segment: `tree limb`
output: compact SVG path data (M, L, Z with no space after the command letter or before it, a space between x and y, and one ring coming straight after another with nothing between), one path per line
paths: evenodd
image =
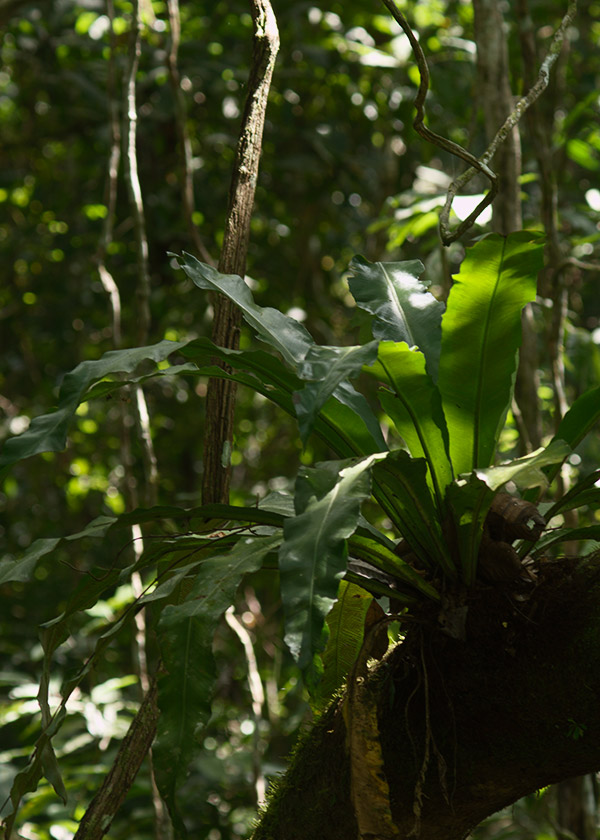
M540 563L536 586L517 593L501 587L483 587L469 594L466 641L450 638L440 631L437 614L420 614L421 623L408 630L405 639L368 674L368 687L378 696L377 727L394 826L400 837L424 840L463 840L486 816L547 784L600 768L600 648L596 642L600 628L600 561L595 556L581 559ZM358 837L359 825L352 807L352 772L342 700L334 702L296 748L289 771L278 782L252 840L335 840ZM428 742L435 745L438 762L430 761L423 778L419 833L415 834L414 794ZM447 792L442 781L447 776Z

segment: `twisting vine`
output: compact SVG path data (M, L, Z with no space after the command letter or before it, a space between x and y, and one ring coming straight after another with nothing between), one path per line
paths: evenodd
M537 80L526 95L521 97L481 157L477 158L458 144L434 132L425 125L425 101L429 86L430 73L424 53L408 22L393 0L381 0L408 38L420 73L420 82L415 103L416 115L412 126L427 141L470 164L470 168L452 182L448 190L445 204L440 214L439 227L443 244L448 245L460 238L474 223L481 213L494 199L498 190L498 177L488 165L497 149L528 108L532 105L548 85L551 69L558 56L567 30L577 13L577 0L572 0L555 34L547 54L539 69ZM449 216L454 197L478 172L483 174L490 180L490 189L472 213L456 229L450 230Z

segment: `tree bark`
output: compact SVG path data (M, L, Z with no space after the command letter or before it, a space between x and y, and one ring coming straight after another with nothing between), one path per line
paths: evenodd
M477 48L478 92L483 110L487 142L491 141L513 109L513 97L509 81L508 50L503 17L497 0L474 0L474 31ZM521 153L518 127L515 126L494 156L494 167L499 176L500 184L498 194L494 201L492 226L495 231L505 235L522 227L519 177L521 173Z
M110 828L113 819L130 789L154 739L159 713L157 703L157 689L156 680L153 681L120 747L110 770L86 811L73 840L100 840Z
M248 84L248 91L231 182L223 245L218 266L219 272L245 276L247 251L261 149L268 94L279 45L279 36L275 17L269 0L251 0L251 8L255 27L253 55ZM207 390L202 497L203 503L228 503L230 478L230 458L233 435L234 407L236 384L227 380L211 379ZM214 317L212 339L217 346L238 349L241 312L232 302L220 295L213 295Z
M435 612L418 614L406 637L368 674L367 683L377 702L378 731L393 828L377 840L414 837L429 840L461 840L488 815L543 786L600 768L600 558L542 563L536 584L520 584L521 591L481 585L468 595L467 639L462 641L443 635ZM361 836L361 840L376 840L359 832L352 803L350 762L347 752L342 699L335 702L311 730L297 750L288 773L278 783L267 810L253 836L253 840L344 840ZM420 821L415 817L420 798Z

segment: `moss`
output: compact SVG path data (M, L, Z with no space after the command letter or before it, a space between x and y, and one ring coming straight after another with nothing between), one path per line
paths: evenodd
M340 710L339 701L335 701L322 715L309 730L302 733L290 757L290 765L285 775L279 778L270 793L266 808L251 840L292 840L314 836L324 840L336 840L341 836L356 836L356 827L351 809L343 805L349 802L349 769L344 750L345 729ZM340 834L339 811L348 813L348 827L343 829L348 834Z

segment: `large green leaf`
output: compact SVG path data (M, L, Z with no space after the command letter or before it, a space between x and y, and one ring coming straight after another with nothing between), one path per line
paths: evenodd
M373 330L374 337L385 341L406 342L410 348L417 347L424 353L429 374L436 380L439 362L441 341L441 320L445 305L436 300L427 289L427 285L416 278L425 270L423 264L417 260L400 262L372 263L359 255L350 262L349 288L358 305L374 315Z
M86 402L96 399L104 398L127 386L142 384L154 379L187 375L197 376L198 373L197 368L193 363L186 363L182 364L173 364L166 368L156 369L143 374L131 377L127 377L121 376L117 379L103 379L97 382L88 389L83 398Z
M547 510L545 514L548 522L558 513L587 505L596 508L600 505L600 468L581 479L564 495Z
M370 470L376 461L384 458L386 454L375 454L356 462L327 462L314 468L302 468L298 476L295 497L296 517L286 519L284 527L284 542L279 553L281 591L286 619L285 640L302 670L307 672L308 681L316 682L319 663L314 661L315 657L323 648L327 639L325 619L336 599L340 580L346 570L347 556L346 541L357 527L361 504L370 494Z
M469 474L461 475L448 489L448 501L452 512L455 529L455 535L465 583L470 586L475 580L477 567L479 548L483 534L484 522L496 492L507 482L512 481L521 489L539 485L546 486L547 480L542 468L562 460L572 451L565 442L556 440L552 442L546 447L528 455L497 466L473 471Z
M292 394L302 388L302 380L285 366L279 358L262 351L237 351L217 347L207 339L196 339L182 349L181 354L195 359L200 374L233 380L249 387L262 394L292 416L296 416L296 408ZM384 450L386 446L377 420L364 397L355 391L349 383L341 382L336 389L336 399L329 399L314 420L314 431L341 457L368 454ZM244 373L230 374L209 364L212 358L222 359L232 368L250 372L254 375L248 378Z
M342 424L348 435L352 436L351 428L356 428L362 439L366 436L361 427L363 423L370 437L371 448L367 449L364 444L359 454L371 454L385 450L387 446L382 434L378 419L374 414L364 396L355 390L349 382L345 381L339 384L333 395L340 404L340 408L346 411L336 411L331 407L328 411L326 406L331 405L331 399L321 412L326 420L333 417L346 417L348 425Z
M314 424L316 432L341 455L368 454L385 449L385 443L378 422L363 397L341 381L346 377L357 375L364 364L369 364L376 355L376 344L347 348L311 346L305 359L298 362L298 375L294 373L277 357L261 350L234 350L218 347L205 337L192 341L181 349L181 354L195 361L198 373L237 381L259 392L293 416L298 416L301 430L307 438L306 424ZM212 364L214 359L223 360L230 368L251 373L252 378L220 371ZM323 406L335 389L338 402L331 400ZM303 388L303 379L313 381Z
M363 366L369 366L374 362L377 355L377 342L371 342L363 346L341 347L317 346L312 347L298 367L298 374L301 379L307 381L307 386L294 394L294 398L301 439L305 445L312 430L318 413L332 394L344 380L357 377Z
M381 403L414 458L424 457L429 467L429 476L435 495L439 516L443 518L444 513L443 490L454 478L448 454L448 436L439 392L425 368L425 358L419 351L410 349L405 343L386 341L380 344L376 363L364 370L389 387L389 391L383 389L378 393Z
M0 584L15 581L23 582L29 580L40 559L66 543L88 538L102 539L111 531L130 527L134 524L157 524L172 520L185 522L186 527L201 531L213 531L220 525L228 521L275 527L282 527L284 517L279 513L262 508L212 504L189 509L172 506L157 506L150 508L141 508L116 516L101 515L88 524L84 529L76 533L56 538L42 538L33 542L20 557L0 560ZM184 547L178 539L165 537L162 540L166 550L172 551L180 544L182 551ZM150 548L150 556L147 551L143 556L155 559L154 552L163 550L160 544L154 543ZM150 559L145 562L143 558L135 567L139 569L150 563ZM114 584L113 579L108 574L105 579L107 588ZM85 585L93 590L92 582ZM122 574L117 568L116 574Z
M187 252L177 257L180 266L197 287L222 294L234 302L241 311L245 320L262 340L274 347L292 367L304 358L314 341L310 334L302 324L274 308L258 306L254 301L250 288L240 276L222 274L212 266L202 263Z
M565 441L574 449L600 420L600 385L583 393L573 404L562 419L557 430L555 437Z
M259 569L267 554L277 549L281 541L281 534L263 538L243 537L230 553L209 558L199 569L186 600L180 606L169 605L163 610L158 626L158 637L165 674L159 678L159 705L161 712L159 720L157 740L153 751L157 782L179 833L184 836L185 830L177 809L176 793L188 770L190 761L200 749L199 737L210 716L211 701L216 679L215 665L212 653L212 642L215 630L222 615L232 602L243 575Z
M305 328L292 318L271 307L260 307L254 301L250 290L242 278L236 275L223 275L214 268L199 261L191 255L185 253L178 259L181 267L198 287L223 294L239 307L245 320L261 339L276 349L290 366L297 368L305 359L310 349L316 346L314 340ZM341 382L334 392L334 396L343 404L355 412L364 423L376 445L376 451L384 450L385 445L378 422L370 409L366 400L347 382Z
M600 540L600 524L571 528L561 528L550 532L544 535L536 542L534 551L532 553L534 557L543 554L551 546L557 545L562 542L570 541L591 540Z
M286 365L276 356L264 350L235 350L219 347L207 338L202 337L191 341L181 349L181 355L194 361L199 366L212 364L216 358L237 369L248 371L271 387L290 394L303 385L292 368Z
M28 429L21 434L6 441L0 454L0 472L17 461L45 451L59 451L65 448L68 429L75 412L91 384L107 376L122 372L127 373L132 371L142 362L146 360L160 362L179 349L186 343L163 340L155 345L107 352L99 360L82 362L73 370L65 375L59 392L57 409L53 412L33 419Z
M476 468L484 468L490 465L494 457L498 436L504 424L513 393L517 352L521 339L521 309L536 297L536 274L541 270L543 245L538 234L520 231L505 238L495 234L484 238L469 250L449 295L447 308L442 320L442 345L438 382L450 437L450 455L455 474L467 473Z

